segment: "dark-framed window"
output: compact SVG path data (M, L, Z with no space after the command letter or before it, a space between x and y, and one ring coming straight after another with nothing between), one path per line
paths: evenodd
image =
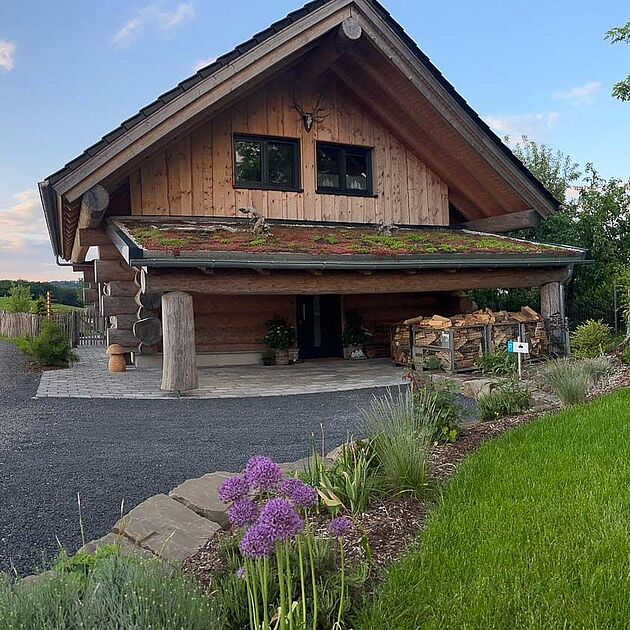
M300 156L299 141L294 139L234 134L234 185L238 188L247 188L295 191L300 189Z
M317 180L317 192L322 193L361 196L373 196L372 171L372 149L354 146L317 142L316 146Z

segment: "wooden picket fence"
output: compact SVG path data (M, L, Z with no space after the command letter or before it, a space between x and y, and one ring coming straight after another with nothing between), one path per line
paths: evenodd
M20 337L33 338L40 334L43 321L49 321L59 327L67 337L72 347L83 346L99 346L105 344L105 321L94 309L87 309L55 313L49 316L24 313L9 313L0 311L0 336L15 338Z

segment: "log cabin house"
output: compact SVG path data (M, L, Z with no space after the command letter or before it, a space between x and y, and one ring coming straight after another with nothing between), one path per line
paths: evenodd
M376 0L314 0L235 48L155 100L38 185L55 255L72 263L89 284L85 301L97 303L109 323L106 341L128 348L139 365L153 363L170 353L191 352L192 337L199 366L260 362L266 321L278 314L296 324L301 358L340 356L344 313L357 310L371 333L371 355L388 353L388 325L409 317L437 313L449 316L469 307L463 291L475 288L541 287L545 317L562 311L562 287L586 253L571 247L543 245L502 236L505 232L533 226L556 210L559 204L452 87L388 12ZM85 260L91 246L99 249L95 260ZM168 303L168 295L192 297Z

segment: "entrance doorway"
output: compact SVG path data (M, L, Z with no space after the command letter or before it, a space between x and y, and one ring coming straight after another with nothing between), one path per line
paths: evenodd
M339 295L316 295L312 296L297 296L297 340L301 358L307 359L343 356L342 339L341 300Z

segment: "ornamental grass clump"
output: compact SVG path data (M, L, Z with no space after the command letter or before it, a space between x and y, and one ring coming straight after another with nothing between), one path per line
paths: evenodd
M609 358L603 356L601 357L579 360L565 359L551 360L543 366L538 375L538 379L541 383L550 387L558 396L565 406L578 404L586 401L592 388L596 384L605 376L610 373L611 364Z
M230 505L228 513L232 527L237 533L239 541L239 553L243 563L234 576L246 583L247 616L250 630L303 630L320 628L325 621L320 614L318 599L321 586L320 568L316 566L320 554L318 550L319 541L315 537L310 525L309 512L318 507L319 497L316 489L297 478L285 477L279 466L268 457L258 456L250 459L241 475L225 480L219 490L219 498ZM352 522L342 517L331 522L331 534L339 540L340 574L340 589L333 627L341 628L347 600L343 537L352 526ZM238 597L232 581L230 595L234 602Z
M369 410L364 413L365 431L370 437L379 462L379 473L391 490L411 493L417 496L423 496L428 486L429 449L436 429L437 412L431 394L427 392L414 396L410 391L399 391L397 396L389 392L383 396L372 400Z

